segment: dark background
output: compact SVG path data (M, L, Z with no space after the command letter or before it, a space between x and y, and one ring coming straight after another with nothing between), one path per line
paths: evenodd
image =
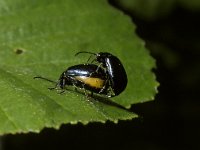
M137 25L137 33L146 43L146 47L150 50L151 54L157 61L157 67L154 71L160 84L159 91L154 101L142 104L133 105L131 109L143 117L129 121L119 121L118 125L107 121L106 125L99 123L91 123L86 126L81 124L75 125L63 125L60 130L49 129L45 129L39 134L27 134L9 135L2 137L2 148L6 150L13 149L18 150L37 149L47 149L49 150L62 148L69 149L146 149L151 150L184 149L200 149L200 92L199 88L200 82L200 11L196 10L187 9L179 5L174 5L172 10L167 14L156 17L150 19L139 16L135 11L122 6L117 0L110 0L110 4L132 17L133 22Z

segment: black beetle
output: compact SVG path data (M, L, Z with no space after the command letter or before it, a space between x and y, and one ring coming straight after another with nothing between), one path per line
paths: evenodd
M108 76L109 83L112 90L112 92L111 97L119 95L122 91L123 92L127 85L127 83L128 81L126 72L120 60L115 56L107 52L94 53L85 51L81 51L75 54L75 56L76 56L81 53L88 53L96 56L97 57L90 62L92 63L95 61L99 63L100 63L98 69L102 68L101 67L105 69ZM88 63L91 58L91 55L88 60Z
M95 93L102 94L106 95L106 96L110 97L111 94L110 94L108 78L106 72L102 68L98 68L98 66L93 64L79 64L81 65L77 65L69 67L68 69L61 74L59 79L58 82L55 82L56 84L57 85L53 88L48 88L51 89L55 89L58 87L64 90L66 86L73 86L86 90L88 90ZM38 78L43 79L52 82L54 82L54 81L38 76L37 76L33 79ZM86 92L85 93L87 96Z

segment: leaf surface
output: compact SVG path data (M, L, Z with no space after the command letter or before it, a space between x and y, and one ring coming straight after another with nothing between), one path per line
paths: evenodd
M45 127L50 127L59 128L62 123L70 123L75 124L79 122L86 124L89 122L104 122L108 120L115 122L119 120L125 120L137 117L135 113L129 111L120 106L128 108L133 104L139 103L152 100L157 91L156 88L159 84L155 81L155 77L151 70L156 64L144 47L144 42L135 35L135 27L130 18L113 8L104 0L100 1L86 0L82 1L66 0L45 0L41 1L37 0L1 0L0 3L0 57L0 93L1 97L0 102L0 134L23 132L38 132ZM105 51L111 53L119 58L122 62L127 72L128 78L128 85L125 91L118 96L110 99L98 95L93 98L88 98L82 93L76 92L73 88L62 94L57 91L51 91L47 89L56 85L42 80L34 80L33 76L42 76L57 81L61 73L71 66L85 63L89 56L87 55L74 56L75 53L82 50L96 53Z

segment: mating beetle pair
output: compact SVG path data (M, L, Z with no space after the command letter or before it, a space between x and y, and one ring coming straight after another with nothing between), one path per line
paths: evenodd
M75 56L76 56L82 53L87 53L91 54L91 55L88 60L88 64L83 64L77 65L70 67L65 71L62 73L57 83L55 88L60 87L58 88L65 89L66 84L67 86L71 85L86 90L88 90L92 92L105 95L108 97L113 97L118 95L126 88L127 82L127 76L124 68L122 64L118 58L110 53L102 52L96 54L94 53L82 51L75 54ZM89 64L89 60L90 60L92 55L94 55L96 59L93 59ZM42 77L33 77L47 80L52 82L54 82L50 80ZM97 61L98 65L92 63Z

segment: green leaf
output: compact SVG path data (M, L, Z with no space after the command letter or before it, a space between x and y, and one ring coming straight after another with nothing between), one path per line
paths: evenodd
M160 18L169 14L173 9L175 4L176 4L176 0L114 0L121 6L130 12L135 16L136 16L145 20L154 20L158 18Z
M115 2L120 7L121 7L130 13L137 17L142 19L151 21L155 20L159 18L162 18L168 15L173 12L174 9L178 6L178 7L182 7L185 9L189 9L190 11L194 11L198 12L200 9L200 1L198 0L114 0Z
M152 100L157 91L158 84L155 80L155 77L151 70L155 65L154 60L150 57L148 52L144 47L144 42L135 35L135 27L130 18L113 8L104 0L86 0L82 1L66 0L45 0L41 1L37 0L0 0L0 33L0 93L1 97L0 102L0 134L23 132L38 132L45 127L59 128L61 124L66 123L76 124L78 122L85 124L89 122L104 122L108 120L115 122L119 120L125 120L137 117L137 115L120 106L128 108L133 104L139 103ZM59 77L61 73L69 67L77 64L81 64L86 62L89 56L87 55L74 56L75 53L82 50L94 52L107 51L118 57L122 62L128 74L128 85L125 91L118 96L110 99L98 95L93 98L87 98L83 93L79 93L71 89L60 95L57 91L50 91L47 87L52 87L56 85L42 80L34 80L33 77L39 75L56 81Z

